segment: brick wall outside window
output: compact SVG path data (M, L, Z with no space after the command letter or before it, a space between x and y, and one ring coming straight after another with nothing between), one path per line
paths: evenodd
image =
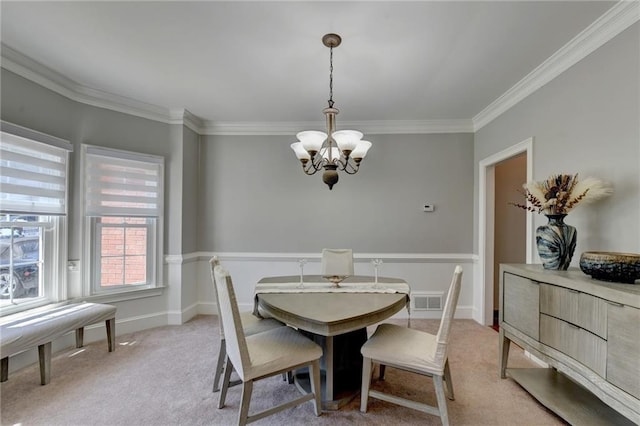
M147 228L137 227L103 227L102 230L100 251L101 255L101 286L137 284L145 283L147 279ZM124 223L122 218L103 218L102 223ZM126 224L144 223L144 218L140 219L127 219Z

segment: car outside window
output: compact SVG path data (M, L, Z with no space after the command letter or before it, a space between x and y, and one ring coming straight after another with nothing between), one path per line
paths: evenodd
M17 299L21 300L38 298L42 296L42 287L40 270L42 262L42 256L40 251L42 234L40 226L28 226L28 221L19 225L1 227L0 233L0 304L10 303Z

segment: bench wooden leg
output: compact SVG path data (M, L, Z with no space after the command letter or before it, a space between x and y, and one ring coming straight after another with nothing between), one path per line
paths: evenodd
M49 383L50 379L51 355L51 342L49 342L38 346L39 360L41 381L41 385L45 385Z
M107 334L108 346L108 351L112 353L115 349L115 318L112 318L105 321L106 330Z
M83 341L84 329L85 328L81 327L75 330L76 342L76 348L80 348L83 347Z
M8 357L7 357L0 359L0 382L4 382L8 380Z

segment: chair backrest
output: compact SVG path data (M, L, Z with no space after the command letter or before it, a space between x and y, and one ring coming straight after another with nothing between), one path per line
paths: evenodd
M353 256L352 249L323 249L322 254L322 263L321 268L322 272L322 276L350 276L354 275Z
M226 333L226 351L238 375L244 380L245 372L250 368L250 358L235 294L231 278L228 272L220 266L214 267L214 280L217 291L218 301L221 317L221 322Z
M450 286L448 292L438 332L436 337L437 345L435 361L443 366L447 358L447 351L450 331L456 308L460 291L463 272L461 265L457 265L455 268Z
M220 323L219 328L220 338L224 340L224 331L221 318L219 300L217 288L215 281L215 276L214 271L215 267L220 266L220 262L218 256L214 256L210 259L211 275L212 280L214 293L216 301L216 308L218 319Z

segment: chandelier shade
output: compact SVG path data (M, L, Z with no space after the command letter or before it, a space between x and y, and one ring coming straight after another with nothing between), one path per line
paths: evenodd
M371 147L372 143L368 141L360 141L360 142L356 148L352 151L351 156L357 162L361 161L366 155L368 151Z
M297 137L301 144L304 149L308 152L318 152L320 149L323 143L327 138L327 134L323 132L310 130L297 133Z
M304 148L301 142L296 142L291 144L291 147L294 151L298 159L304 162L308 161L311 157L308 151L304 149Z
M339 179L338 170L350 174L354 174L358 172L361 162L371 147L373 143L362 139L363 133L356 130L336 130L336 116L340 111L334 107L333 94L333 48L339 46L342 38L336 34L326 34L322 39L324 45L330 48L330 73L329 84L330 94L328 102L328 107L323 110L326 118L327 132L312 130L302 131L296 134L298 142L292 143L291 147L297 158L301 162L304 173L311 176L323 168L323 180L331 189Z
M348 151L350 152L354 150L364 135L361 132L352 130L340 130L342 131L337 131L332 134L333 137L341 151Z

